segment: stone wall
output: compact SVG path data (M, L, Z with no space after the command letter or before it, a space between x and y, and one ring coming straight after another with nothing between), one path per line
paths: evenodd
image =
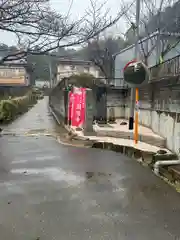
M151 128L156 133L163 137L167 139L167 147L174 152L178 153L180 149L180 82L179 78L175 77L173 78L169 78L149 84L145 86L140 88L139 93L140 102L139 121L142 124ZM116 113L116 117L125 118L129 118L129 104L130 102L129 93L127 93L127 96L117 99L119 98L115 95L112 99L109 94L108 108L113 107Z
M55 112L59 119L59 121L63 121L64 123L65 119L65 113L64 94L63 87L62 89L61 85L57 85L56 87L52 89L49 95L49 104L53 111Z
M125 90L115 89L107 89L107 118L108 120L113 109L113 111L116 119L117 118L121 118L125 116L125 108L126 98L128 97L125 95L129 93Z

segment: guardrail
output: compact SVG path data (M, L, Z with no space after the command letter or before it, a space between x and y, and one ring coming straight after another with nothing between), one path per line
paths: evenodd
M180 55L177 56L173 58L163 62L163 63L158 64L150 68L149 67L150 74L150 78L149 83L155 82L166 78L173 77L180 75ZM117 88L126 89L128 88L128 85L124 82L123 78L119 79L114 79L114 82L118 83L116 84L118 85L113 87Z
M178 76L180 73L180 55L179 55L162 63L152 67L151 69L150 67L150 82L152 82L165 78L169 77Z

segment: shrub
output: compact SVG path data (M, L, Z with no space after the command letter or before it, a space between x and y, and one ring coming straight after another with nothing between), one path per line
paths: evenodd
M15 116L17 111L17 107L15 103L11 100L2 100L0 103L0 121L11 121L9 120L14 119L14 115Z
M70 76L69 79L68 83L76 86L77 87L94 88L92 87L96 84L99 85L99 84L103 85L103 81L99 80L101 79L96 79L93 75L86 73L83 73L79 74L78 76L78 74Z
M36 98L31 91L27 95L20 97L4 100L0 101L0 122L8 122L13 120L19 115L27 111L29 108L30 107L36 103Z

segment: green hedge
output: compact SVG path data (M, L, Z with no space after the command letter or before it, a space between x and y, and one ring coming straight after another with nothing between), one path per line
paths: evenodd
M37 102L37 99L35 95L31 92L28 93L28 94L24 96L0 101L0 121L1 123L5 123L13 120L19 115L25 112L33 105Z

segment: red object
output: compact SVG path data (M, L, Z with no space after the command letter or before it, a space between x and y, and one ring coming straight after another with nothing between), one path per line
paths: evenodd
M86 89L84 88L79 88L79 89L75 91L77 92L73 94L73 103L71 111L72 120L71 125L77 127L82 127L83 123L84 125L85 117L85 103L86 93Z
M86 88L81 88L82 93L82 97L81 100L82 98L81 103L82 107L81 108L81 124L84 124L85 120L85 109L86 95Z
M123 69L125 71L126 68L131 64L137 62L136 58L135 60L134 58L133 60L127 63Z
M77 127L78 127L79 118L77 109L79 109L79 95L76 93L74 93L73 103L72 114L72 118L71 125Z

